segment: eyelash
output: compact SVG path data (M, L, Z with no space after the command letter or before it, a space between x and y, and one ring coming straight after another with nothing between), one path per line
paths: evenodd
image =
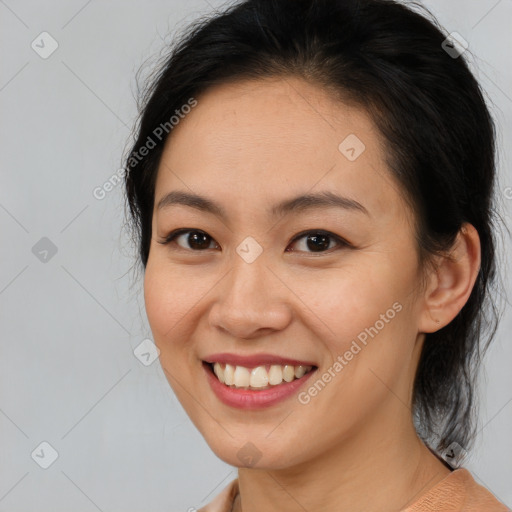
M290 243L292 244L308 235L322 235L327 236L337 242L338 246L337 249L344 248L353 248L354 246L342 238L329 231L321 230L308 230L300 233L295 236ZM171 232L164 240L157 242L163 245L167 245L175 241L177 237L183 234L194 232L204 234L213 241L215 240L202 230L190 228L181 228ZM289 252L305 252L311 254L331 254L335 248L331 248L325 251L320 251L316 253L312 251L286 251ZM188 249L178 246L182 250L194 252L203 252L210 249L195 250Z

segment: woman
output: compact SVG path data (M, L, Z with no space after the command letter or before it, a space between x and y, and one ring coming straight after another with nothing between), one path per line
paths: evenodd
M494 127L479 87L463 59L464 44L454 36L447 39L431 20L396 2L385 0L246 0L196 25L175 47L146 92L135 142L126 162L126 192L143 266L146 311L165 375L188 415L218 457L239 468L238 476L204 511L306 510L400 511L447 510L508 510L464 468L457 465L474 437L473 387L480 354L490 341L481 328L495 274L492 197L495 176Z

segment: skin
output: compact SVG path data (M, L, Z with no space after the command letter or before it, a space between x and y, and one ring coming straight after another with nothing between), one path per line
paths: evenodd
M156 181L151 243L144 284L146 310L165 375L184 408L213 451L226 463L239 467L240 494L234 510L253 511L398 511L409 504L451 472L418 438L411 417L412 385L425 333L434 332L450 322L465 304L474 284L481 259L477 230L467 224L457 238L451 258L437 258L435 268L422 275L413 230L413 215L385 163L386 145L370 117L362 110L341 102L318 86L294 77L228 83L210 89L198 97L198 105L175 127L166 144ZM201 361L211 354L221 352L244 354L267 353L315 362L320 377L366 328L370 327L397 302L403 307L322 390L305 405L294 396L274 406L255 411L240 410L221 403L208 385ZM328 190L360 202L369 213L327 206L273 218L266 212L273 204L302 194ZM158 200L175 189L200 194L222 205L227 218L180 204L157 210ZM305 237L293 241L301 231L322 229L352 244L339 247L334 236L324 252L314 252ZM207 250L190 248L186 234L168 245L160 243L176 228L197 229L208 234ZM337 147L350 134L356 134L367 149L354 161L349 161ZM248 236L255 238L264 251L250 265L237 254L236 247ZM236 454L250 440L261 454L255 465L245 467Z

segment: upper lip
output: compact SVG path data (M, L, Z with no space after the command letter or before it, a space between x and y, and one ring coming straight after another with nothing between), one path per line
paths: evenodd
M312 361L303 361L275 355L262 353L263 354L246 355L242 355L226 353L218 353L210 355L203 359L207 363L217 363L229 364L235 366L241 366L251 368L268 365L316 366Z

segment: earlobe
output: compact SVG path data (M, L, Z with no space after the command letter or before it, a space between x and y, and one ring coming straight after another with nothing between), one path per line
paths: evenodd
M479 272L481 257L479 236L477 230L470 223L465 223L460 230L449 254L440 258L437 265L430 278L430 286L425 290L423 312L418 328L420 332L429 333L434 332L447 325L454 319L466 303L469 298Z

